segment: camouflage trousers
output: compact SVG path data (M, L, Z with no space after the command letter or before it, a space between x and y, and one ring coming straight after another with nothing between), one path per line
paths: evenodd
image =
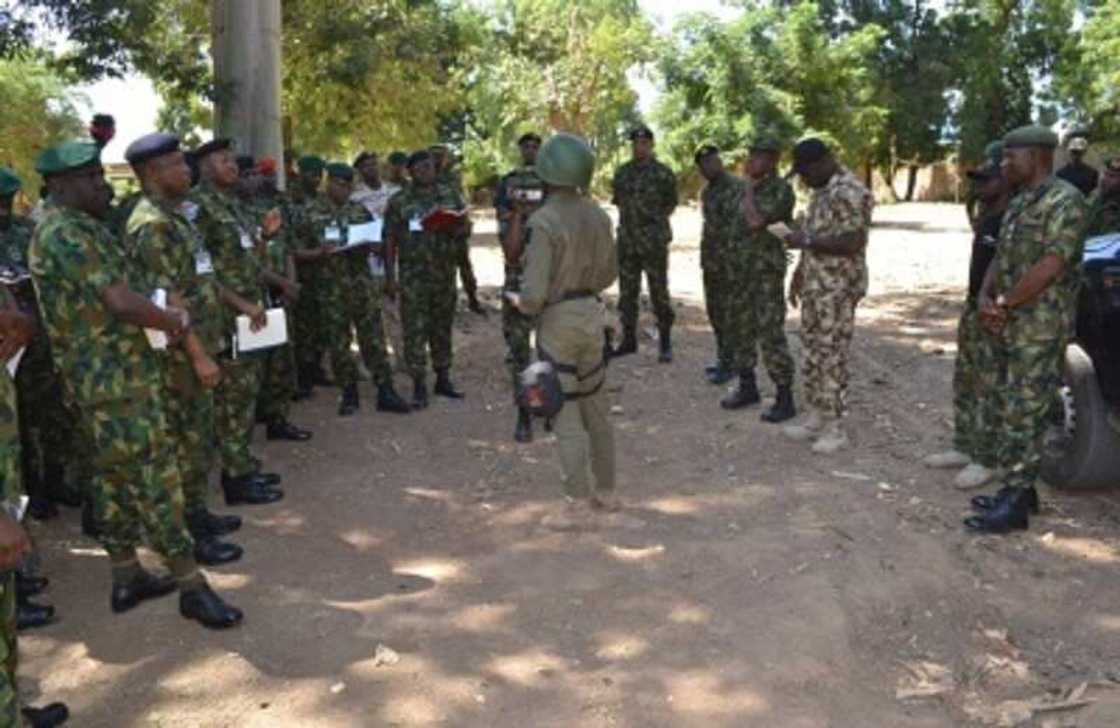
M996 434L999 426L993 421L998 381L996 352L993 339L984 333L980 325L978 310L970 302L961 316L958 328L958 348L953 377L954 429L954 449L967 455L975 461L989 468L996 467Z
M803 375L806 400L825 416L842 417L846 411L846 397L850 378L849 365L849 351L854 332L855 310L861 297L848 291L807 290L802 297L802 337L804 345Z
M0 574L0 660L3 664L3 669L0 673L0 728L13 728L23 725L20 710L16 676L18 660L17 629L17 608L15 574L14 570Z
M452 331L457 300L455 284L455 267L444 260L437 260L428 268L402 264L400 271L400 304L405 346L405 357L411 376L422 379L425 375L429 348L433 370L448 369L452 364Z
M260 389L261 359L243 357L238 359L223 359L220 363L222 375L222 380L215 392L215 427L223 472L234 478L249 474L255 470L255 463L250 448L255 421L257 399Z
M395 298L391 299L382 297L382 323L387 346L391 346L391 360L394 371L401 372L407 372L407 366L404 360L404 350L403 326L401 321L399 300ZM380 280L376 283L384 290L384 281Z
M176 441L170 435L170 425L163 396L157 391L135 393L130 398L81 406L81 425L94 449L93 460L94 515L101 528L101 543L111 557L131 554L140 544L143 535L156 551L166 558L189 556L193 553L193 542L185 526L184 515L185 503Z
M1062 382L1062 367L1067 341L1064 336L1054 339L1041 339L1030 335L1030 321L1012 320L995 346L997 368L999 379L996 391L996 465L1011 472L1010 478L1021 485L1033 485L1039 478L1045 434L1054 418L1058 392Z
M734 371L744 372L754 370L758 361L758 351L762 351L762 362L776 387L792 387L795 367L785 332L786 308L784 285L784 269L763 270L749 261L740 270L729 286L727 329L728 346L734 356Z
M324 290L324 304L323 321L325 332L326 350L330 352L335 384L340 387L356 385L358 381L358 369L351 352L351 341L356 337L364 364L377 385L391 384L392 372L387 353L381 315L382 290L369 276L350 275Z
M174 439L183 492L186 514L198 513L207 509L209 494L209 475L214 465L216 452L214 441L214 418L215 410L213 393L194 383L186 386L167 387L164 392L167 417L170 427L169 433Z
M74 465L74 470L80 470L81 466L73 460L74 414L66 405L62 383L53 364L47 339L42 336L33 339L20 363L16 378L23 463L22 470L28 495L45 498L59 495L76 498L81 494L64 492L76 478L66 478L67 464Z
M292 311L290 321L292 329L292 344L297 367L302 369L318 363L325 348L322 317L325 286L321 276L317 273L311 274L301 272L300 279L302 286L299 298Z
M472 299L477 295L478 284L470 256L470 236L455 239L454 244L455 262L464 292Z
M622 325L627 328L636 328L639 315L639 300L643 273L645 274L652 306L659 326L671 326L676 317L669 292L668 276L669 243L644 239L624 227L620 227L618 233L619 292L618 306Z
M261 370L262 380L257 402L257 413L266 421L287 421L292 402L297 390L297 373L294 347L289 344L270 350L264 357Z
M723 261L716 259L714 255L705 256L702 252L701 261L706 312L715 337L718 364L726 370L732 370L733 364L732 350L728 345L728 323L730 282L727 269Z
M513 393L516 398L521 374L532 362L531 335L535 319L522 313L507 299L503 295L502 308L502 329L507 348ZM504 291L519 292L521 283L521 271L515 268L506 268Z

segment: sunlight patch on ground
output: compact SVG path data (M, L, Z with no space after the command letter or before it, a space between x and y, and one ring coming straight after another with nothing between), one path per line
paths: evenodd
M484 666L485 670L513 683L528 687L535 687L540 685L548 678L561 671L566 670L566 662L560 658L541 651L529 651L518 654L495 657Z
M1120 632L1120 614L1102 614L1096 616L1093 620L1098 626L1104 629L1117 632Z
M298 534L302 531L306 521L305 517L294 511L288 511L271 518L258 518L254 519L254 524L264 528L272 529L279 535L294 535Z
M455 559L441 558L430 558L394 563L392 569L394 574L403 575L413 575L423 577L437 583L461 580L468 571L464 562Z
M253 575L213 571L207 571L207 577L212 586L221 591L242 589L253 583L255 579Z
M686 604L681 604L676 606L670 611L669 616L670 621L680 624L704 624L710 622L712 615L710 610L703 606Z
M608 545L606 548L607 553L617 559L626 562L638 562L665 554L665 547L659 544L644 547L636 546L630 546Z
M647 508L666 515L686 515L696 513L699 509L695 499L680 497L666 497L647 502L643 504Z
M1083 559L1092 563L1105 564L1111 564L1120 561L1120 557L1114 547L1098 539L1075 537L1059 537L1052 533L1048 533L1038 538L1038 542L1045 548L1061 555Z
M760 713L768 708L766 701L755 692L744 689L729 689L718 676L709 672L692 671L674 675L666 679L668 699L674 711L684 713L704 715L730 715L741 716Z
M103 557L107 556L107 552L104 549L95 547L90 548L78 547L68 549L68 553L75 556L92 557Z
M489 632L498 631L503 628L503 622L517 611L517 605L509 603L485 604L470 605L463 608L450 617L450 622L456 629L472 632Z
M429 500L434 500L442 502L450 502L454 497L446 491L427 488L411 487L404 490L405 493L412 496Z
M640 637L612 632L598 634L596 639L600 646L595 653L600 659L614 661L630 660L640 657L650 649L650 642Z
M364 552L372 550L384 544L386 540L384 537L375 535L366 529L354 529L338 534L339 539L359 552Z

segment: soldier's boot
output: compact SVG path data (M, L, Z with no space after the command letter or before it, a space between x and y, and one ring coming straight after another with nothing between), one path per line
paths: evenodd
M142 570L128 584L114 584L111 593L111 608L114 613L122 613L132 609L144 601L168 595L177 589L177 581L170 575L158 576Z
M734 374L730 367L721 363L710 367L710 371L706 369L706 375L709 382L714 385L722 385L734 378Z
M377 397L376 410L382 412L405 414L411 413L412 409L409 405L397 392L391 383L379 385L377 389Z
M611 357L615 358L633 354L637 351L637 333L636 326L626 326L624 329L622 339L617 347L611 351Z
M243 476L234 478L223 472L221 482L226 504L232 506L241 504L254 505L261 505L275 503L284 497L283 491L268 484L267 480L257 473L249 473Z
M45 483L38 473L37 464L26 462L31 458L24 458L24 483L29 499L27 514L36 520L42 521L58 516L59 512L57 507L48 497Z
M98 540L101 534L101 530L96 518L93 502L91 498L86 498L83 502L81 520L81 528L83 535L94 540Z
M350 384L345 387L341 396L338 416L349 416L357 412L360 407L360 402L357 384Z
M740 409L758 404L762 399L758 390L754 370L746 370L740 373L740 380L737 388L720 401L721 407L728 410Z
M452 399L463 399L465 395L456 389L450 378L449 370L446 368L442 368L436 371L436 382L433 390L435 394Z
M49 578L35 575L26 565L26 563L16 570L16 585L18 593L31 597L35 596L43 592L49 584Z
M518 408L518 416L514 436L514 440L519 443L530 443L533 439L532 423L530 414L525 408Z
M213 629L223 629L235 626L243 620L243 613L237 608L227 603L209 587L209 585L204 582L199 586L180 592L180 613L184 618L196 620L204 626Z
M46 497L39 495L29 497L27 512L34 520L44 521L56 517L60 514L56 505Z
M673 351L671 339L671 325L661 325L659 328L659 363L671 363L673 360Z
M200 516L203 520L205 527L212 535L220 537L234 532L240 529L242 525L242 521L241 517L230 514L217 514L205 509L200 512Z
M787 421L795 417L797 414L791 387L787 386L778 386L775 402L773 406L765 412L760 417L762 421L775 424Z
M236 561L243 555L243 549L235 544L220 541L210 528L208 520L204 514L198 513L188 514L186 518L188 529L195 542L194 549L194 556L197 563L208 566L215 566Z
M414 377L413 382L413 395L411 405L412 409L417 410L427 409L428 405L428 389L425 379L421 377Z
M17 631L21 631L38 628L49 625L55 621L55 608L51 605L32 603L30 596L20 592L17 587Z
M282 417L275 417L268 420L266 428L266 436L268 440L284 440L298 442L303 442L311 439L312 433L296 426Z
M55 728L66 723L70 715L68 707L64 703L55 702L41 708L29 707L22 708L21 712L30 728Z
M1004 486L993 496L978 495L972 498L970 502L974 509L981 512L991 511L1001 502L1015 495L1017 490L1011 486ZM1040 511L1040 500L1036 489L1030 485L1025 491L1026 506L1031 513L1037 515Z
M982 533L1002 534L1015 530L1026 530L1029 525L1030 497L1029 489L1018 487L1009 487L1005 493L1004 497L996 501L991 509L984 511L979 515L965 519L964 524L968 529Z

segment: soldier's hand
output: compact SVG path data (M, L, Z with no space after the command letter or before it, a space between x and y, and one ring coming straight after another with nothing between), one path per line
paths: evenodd
M208 356L202 355L192 359L192 366L196 376L201 385L206 389L213 389L217 387L221 380L221 371L219 366Z
M9 571L16 568L31 548L30 540L26 532L19 523L12 518L4 511L0 516L0 571Z
M800 303L803 284L803 276L800 269L796 269L792 277L788 297L789 305L793 308L798 308Z
M294 304L298 302L301 293L302 287L297 281L286 280L282 293L285 304Z
M189 313L186 309L168 305L165 310L173 322L172 326L165 330L173 344L179 342L186 333L190 326L191 321Z
M788 248L793 249L803 249L807 246L808 236L803 230L794 230L784 238Z
M267 312L262 306L256 305L247 313L250 319L250 329L254 332L258 332L267 327Z
M262 235L265 239L269 239L275 236L283 228L283 221L281 213L279 209L273 208L266 213L262 221L261 229Z

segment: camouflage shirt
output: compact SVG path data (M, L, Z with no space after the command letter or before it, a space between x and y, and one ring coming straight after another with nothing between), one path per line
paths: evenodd
M11 216L9 226L0 229L0 265L26 269L28 251L36 224L25 217Z
M161 386L160 367L141 328L115 319L102 301L101 294L106 288L122 283L133 285L137 276L122 247L102 222L82 212L66 208L60 208L44 220L35 232L30 253L30 266L54 360L74 401L84 410L101 403L156 396Z
M831 237L839 234L858 232L869 234L874 203L872 194L849 170L839 169L824 187L813 191L803 227L813 237ZM806 290L845 291L859 298L867 292L868 272L866 262L866 246L859 251L851 256L826 255L809 250L803 251L800 263Z
M18 471L20 439L19 435L17 390L14 379L6 370L0 374L0 500L6 501L14 498L22 493L23 487ZM0 286L0 308L9 308L14 305L14 299L5 287Z
M1009 337L1048 340L1072 331L1080 278L1079 264L1082 256L1086 205L1084 198L1076 188L1064 181L1052 176L1035 188L1023 190L1012 199L1003 218L995 261L996 267L995 294L1005 294L1012 290L1031 268L1047 255L1057 255L1065 264L1063 272L1036 300L1012 310Z
M349 241L349 226L370 222L373 218L364 206L357 202L349 201L340 206L336 205L326 196L321 196L307 211L310 226L314 228L320 244L330 244L341 247ZM364 246L352 251L338 252L330 256L324 263L323 271L335 281L341 283L354 278L366 278L370 276L369 259L372 246Z
M1098 188L1089 198L1086 228L1086 237L1092 237L1112 233L1120 233L1120 194L1114 194L1110 196L1103 196Z
M254 224L233 195L224 193L203 182L193 193L190 201L196 205L197 217L191 221L202 235L205 244L211 255L218 282L223 286L251 302L260 303L262 298L262 287L261 276L263 268L256 249ZM226 331L234 330L236 313L232 308L226 307Z
M791 222L796 199L792 186L778 175L774 173L761 180L755 181L753 193L755 206L767 225L777 222ZM764 228L750 235L749 246L752 263L762 270L773 271L785 271L789 255L784 242Z
M425 188L411 183L391 199L386 211L385 226L387 235L392 235L396 243L399 265L426 266L438 258L451 255L453 237L447 234L426 231L420 228L421 219L437 207L460 210L465 208L462 198L449 186L438 184Z
M702 268L721 267L723 258L730 251L733 243L742 244L745 227L740 206L745 187L744 181L731 173L724 171L721 175L707 184L701 195L701 202L703 221L700 251Z
M220 298L212 258L199 233L188 221L188 217L198 214L193 202L186 202L176 209L145 196L138 202L126 224L124 247L137 272L139 288L146 293L161 288L181 294L187 302L194 331L210 354L216 354L226 348L228 342L224 325L224 308ZM186 354L175 348L170 354L186 364Z
M654 159L644 162L633 160L622 165L615 173L612 184L612 201L620 210L620 226L642 236L648 236L658 243L666 243L672 240L672 232L669 219L677 205L677 192L675 175L670 168Z

